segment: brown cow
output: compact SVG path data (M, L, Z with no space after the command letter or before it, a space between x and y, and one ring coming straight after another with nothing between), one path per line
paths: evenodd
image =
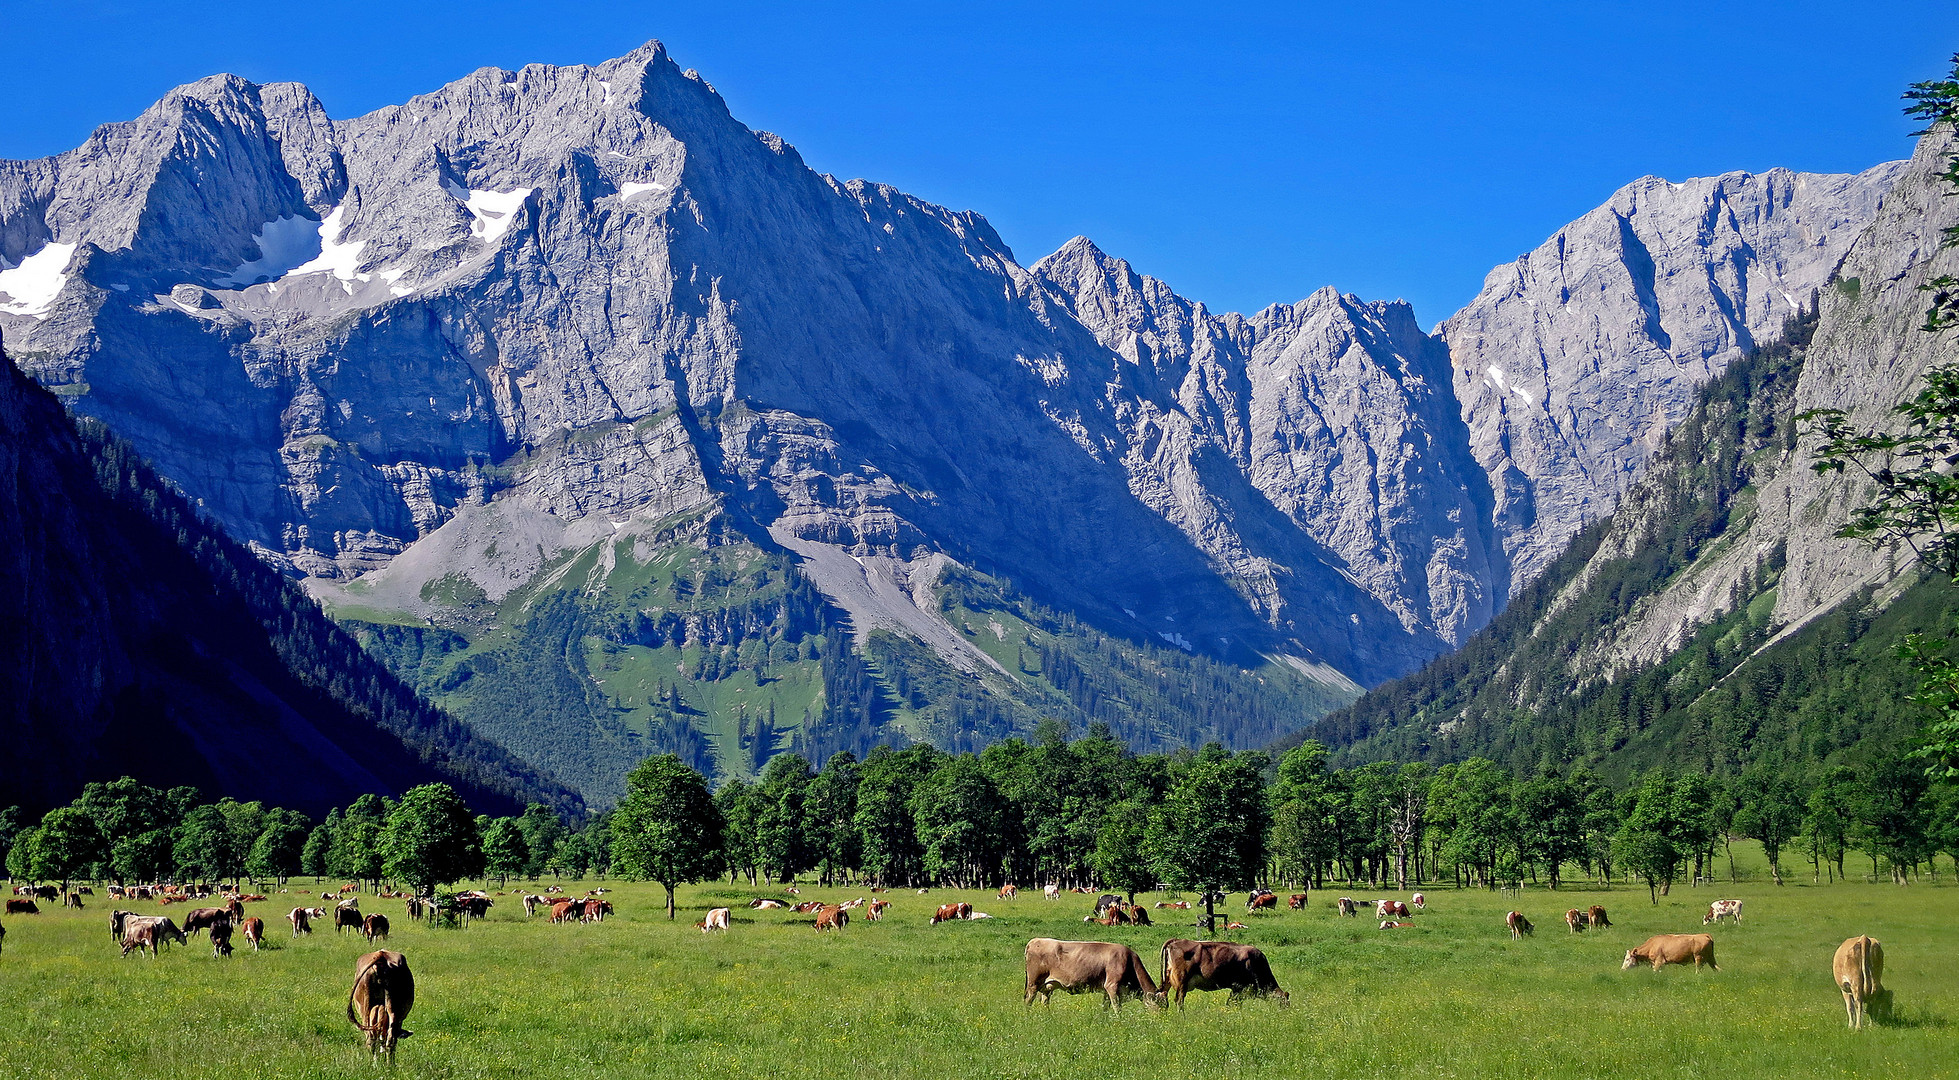
M549 922L558 923L575 920L582 917L583 907L583 901L558 900L552 906Z
M1576 908L1567 910L1565 917L1569 931L1574 934L1582 932L1586 925L1587 915Z
M1867 936L1858 936L1846 940L1835 952L1832 965L1834 981L1843 994L1851 1029L1864 1028L1873 1004L1882 1009L1888 1006L1890 994L1882 988L1883 950L1879 942Z
M125 919L123 937L121 943L124 957L133 949L148 948L153 956L158 954L162 945L173 939L179 944L187 944L187 937L170 918L158 916L140 916L132 915Z
M229 957L233 951L231 940L232 924L228 918L210 924L209 930L213 949L213 957Z
M358 933L363 930L364 918L357 906L349 905L342 905L335 908L333 914L336 933L347 929L351 929Z
M378 937L384 939L388 938L390 927L387 919L383 914L375 913L366 916L362 923L361 931L367 942L371 944Z
M1525 936L1534 936L1534 926L1528 919L1519 912L1513 910L1506 914L1505 921L1510 933L1512 940L1518 940Z
M704 932L717 929L725 931L730 928L731 910L725 907L709 909L705 919L695 925Z
M64 897L63 907L72 907L78 910L84 910L84 905L80 894L71 892Z
M932 918L931 923L935 925L943 921L947 921L970 918L972 911L971 903L960 902L942 905L937 910Z
M5 914L11 915L20 914L39 914L39 908L32 899L7 899L5 903Z
M828 929L840 930L847 926L849 919L848 911L836 905L825 905L818 909L815 914L814 929L818 932Z
M133 912L112 909L110 923L113 942L120 942L123 935L126 920L133 916Z
M1589 926L1596 928L1608 928L1612 926L1607 916L1606 909L1598 905L1592 905L1587 914L1587 922Z
M1653 936L1641 945L1626 952L1621 970L1628 970L1643 962L1649 963L1655 971L1667 964L1684 964L1691 961L1697 969L1704 963L1713 970L1719 971L1714 955L1713 938L1706 934L1668 934Z
M1358 907L1355 901L1348 897L1340 897L1337 902L1337 910L1339 915L1343 917L1357 917Z
M402 954L385 950L367 953L356 962L357 973L350 994L347 1012L348 1019L363 1032L370 1053L385 1053L392 1061L397 1041L413 1033L401 1027L413 1007L414 985L412 974Z
M816 912L826 906L823 901L817 900L798 902L792 910L799 914L808 914Z
M1276 998L1282 1003L1289 1003L1289 994L1280 988L1262 951L1254 946L1226 942L1173 939L1162 947L1162 987L1181 1010L1187 991L1230 990L1229 1000L1235 1003L1243 993Z
M234 896L225 906L231 921L234 925L244 922L245 912L242 902Z
M292 935L295 939L301 933L312 934L312 929L310 923L311 909L305 908L294 908L289 912L288 920L292 927Z
M262 919L257 917L247 917L242 921L241 926L243 936L255 952L259 951L264 935L264 923Z
M1288 901L1288 905L1291 910L1301 910L1307 906L1309 898L1308 894L1304 893L1290 895Z
M1130 925L1133 920L1125 907L1119 903L1107 908L1099 917L1095 915L1085 916L1083 921L1095 923L1107 927L1122 925Z
M872 899L868 906L866 918L871 921L880 921L885 910L890 907L890 902L882 899Z
M193 936L222 922L229 926L230 920L229 912L221 908L199 908L187 912L183 926L184 933Z
M1129 904L1126 909L1132 925L1143 926L1153 925L1147 909L1139 904Z
M1107 942L1067 941L1044 937L1031 939L1025 949L1026 974L1025 1003L1031 1005L1037 993L1045 1004L1051 1004L1051 994L1056 988L1072 994L1100 991L1106 995L1106 1006L1119 1011L1122 996L1133 994L1151 1006L1163 1004L1164 994L1148 973L1139 955L1128 945Z
M998 898L1007 899L1011 901L1017 899L1017 889L1015 885L1008 883L1001 888L997 894Z
M1381 906L1387 913L1385 917L1397 919L1407 919L1412 917L1409 907L1406 903L1398 901L1383 901Z
M1252 912L1269 910L1276 911L1277 899L1276 893L1262 892L1248 898L1247 911Z
M1166 909L1189 910L1191 906L1188 901L1158 901L1154 906L1159 909Z

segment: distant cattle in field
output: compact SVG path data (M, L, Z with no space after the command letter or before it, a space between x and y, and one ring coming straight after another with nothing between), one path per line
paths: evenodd
M490 897L479 894L459 896L457 900L457 909L464 918L465 923L471 919L480 919L486 917L488 909L495 903Z
M813 900L797 903L792 909L799 914L809 914L817 911L826 906L822 900Z
M1180 1009L1185 995L1191 991L1229 990L1232 1002L1244 994L1275 998L1283 1003L1289 1001L1289 995L1279 987L1264 954L1255 946L1227 942L1172 939L1162 947L1162 987Z
M1309 898L1308 894L1304 893L1292 894L1288 899L1288 907L1292 910L1301 910L1307 906Z
M357 906L343 905L335 908L333 914L335 928L337 933L344 930L351 929L358 933L362 931L364 923L364 918Z
M1425 894L1417 892L1411 897L1411 903L1414 909L1418 910L1425 910Z
M301 933L311 934L311 908L292 908L287 918L292 929L292 935L295 939Z
M80 893L71 892L64 897L63 907L70 907L80 910L84 909L84 905Z
M1119 903L1092 915L1084 916L1083 922L1095 923L1106 926L1130 925L1133 921L1127 909Z
M1247 912L1268 911L1276 911L1278 898L1275 893L1261 891L1248 896Z
M1505 922L1510 932L1512 940L1517 940L1523 937L1534 935L1534 926L1528 919L1519 912L1512 910L1505 915Z
M1888 1006L1890 993L1882 988L1883 951L1879 942L1867 936L1858 936L1846 940L1834 953L1832 965L1834 981L1843 995L1851 1029L1860 1029L1865 1026L1873 1006L1881 1010Z
M1140 956L1128 945L1107 942L1067 941L1044 937L1031 939L1025 948L1025 1003L1031 1005L1037 995L1048 1005L1055 989L1073 994L1103 992L1106 1006L1118 1010L1124 996L1135 996L1150 1004L1162 1004L1163 994L1149 974Z
M110 918L110 924L112 941L119 942L122 938L126 920L133 916L133 912L118 910L112 910Z
M826 929L841 930L847 926L849 919L848 911L836 905L827 905L818 909L815 914L814 929L819 932Z
M970 903L960 902L942 905L937 909L931 921L933 925L946 921L969 919L973 909Z
M245 919L245 910L241 901L235 897L224 906L231 921L235 926Z
M1610 928L1612 924L1607 916L1606 909L1598 905L1592 905L1587 912L1586 919L1588 926L1595 928Z
M544 897L532 894L522 895L522 903L525 909L527 918L534 917L539 905L544 903Z
M361 931L367 942L371 944L378 938L385 939L389 936L390 927L387 919L383 914L375 913L366 916L363 921Z
M123 936L120 943L124 957L132 950L138 951L147 948L153 956L159 954L161 946L173 940L179 944L187 944L187 936L168 917L131 915L124 920Z
M1249 925L1234 921L1228 921L1224 929L1231 930L1244 930L1249 929Z
M1152 925L1152 921L1147 909L1138 904L1129 904L1125 909L1133 925L1142 926Z
M750 901L749 906L753 909L776 909L785 907L784 903L771 899L759 898Z
M1715 960L1713 938L1706 934L1668 934L1651 937L1641 945L1626 952L1622 969L1630 969L1641 963L1648 963L1655 971L1668 964L1685 964L1691 962L1697 969L1704 963L1712 970L1718 971L1719 967Z
M182 928L187 935L193 936L212 927L221 921L229 925L230 913L223 908L200 908L187 911Z
M999 890L997 897L1011 901L1017 899L1017 889L1015 885L1008 883Z
M241 924L241 929L244 937L255 953L259 951L264 935L264 923L262 919L257 917L246 917Z
M22 914L39 914L39 908L33 899L7 899L5 905L5 914L11 915Z
M31 897L51 901L57 901L60 897L60 891L57 887L50 885L30 886L28 895Z
M419 920L432 913L433 909L433 902L413 895L404 898L404 908L406 916L412 920Z
M1567 910L1565 917L1569 931L1574 934L1582 932L1587 922L1587 914L1575 908Z
M869 921L881 921L884 911L890 907L890 901L874 898L869 903L866 916Z
M1379 930L1387 930L1407 928L1411 928L1415 925L1412 921L1383 920L1379 926Z
M1097 919L1104 917L1108 909L1121 903L1121 897L1114 894L1102 894L1097 900L1094 910L1094 915Z
M1730 918L1737 926L1741 919L1743 901L1736 899L1724 899L1712 902L1706 915L1703 920L1704 925L1715 923L1722 918Z
M234 952L231 943L232 924L228 917L211 924L209 928L210 939L213 947L213 956L228 957Z
M1403 902L1391 900L1383 900L1377 906L1377 914L1381 911L1385 911L1384 918L1405 919L1412 917L1409 906Z
M1348 897L1340 897L1337 902L1338 915L1345 917L1357 917L1358 907L1354 900Z
M722 907L708 910L705 920L695 925L704 932L715 930L730 930L730 918L731 912L729 908Z
M349 1020L363 1033L369 1053L384 1053L392 1060L398 1040L413 1034L402 1027L412 1008L414 997L413 977L403 955L381 949L362 956L356 963L357 974L350 992L347 1014Z
M586 904L585 919L589 922L602 922L604 918L614 913L614 907L611 901L600 899L589 899Z
M1192 907L1189 901L1159 901L1154 905L1159 909L1167 909L1188 910Z
M1043 891L1044 900L1055 900L1059 898L1061 891L1059 885L1049 884L1044 886Z

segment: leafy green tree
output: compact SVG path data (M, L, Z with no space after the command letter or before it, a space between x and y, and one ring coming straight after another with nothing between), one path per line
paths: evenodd
M228 880L244 873L251 848L264 830L267 812L263 804L257 801L242 803L230 798L222 798L215 804L223 816L230 836L227 848L233 855L234 860L222 873Z
M1489 759L1476 757L1439 769L1431 799L1449 825L1442 856L1449 862L1469 868L1472 880L1488 888L1496 888L1506 860L1514 863L1518 829L1511 777Z
M1675 831L1671 838L1685 859L1693 860L1693 876L1696 881L1709 877L1713 848L1721 832L1716 813L1719 798L1718 785L1701 773L1688 773L1679 777L1673 784L1671 816Z
M1582 858L1588 872L1596 872L1601 882L1609 882L1613 876L1614 862L1613 842L1623 823L1614 792L1600 777L1588 772L1574 772L1573 783L1582 791L1584 843Z
M1151 807L1131 800L1118 805L1105 818L1094 855L1094 869L1104 887L1122 890L1133 904L1136 892L1150 890L1157 882L1155 866L1148 840Z
M722 825L705 778L671 753L647 758L627 776L627 793L613 816L612 866L622 878L659 881L666 889L668 918L675 918L675 888L681 882L693 882L717 874L721 863Z
M846 880L850 871L857 868L861 859L862 845L854 823L859 782L859 768L855 755L846 750L833 754L808 788L806 814L810 827L810 844L822 884L829 885Z
M1329 825L1331 790L1328 775L1328 749L1317 740L1308 740L1282 756L1272 790L1273 816L1271 848L1284 878L1300 881L1310 887L1319 887L1323 868L1333 855L1332 835Z
M1669 890L1679 873L1683 857L1680 838L1684 830L1676 814L1679 807L1674 784L1663 772L1656 770L1647 775L1636 790L1631 811L1626 817L1615 842L1619 863L1648 883L1651 901L1656 906L1658 896Z
M155 882L166 876L173 865L173 836L169 829L157 828L121 838L112 845L109 864L111 873L118 882Z
M1166 800L1153 810L1147 842L1160 877L1177 888L1197 888L1205 892L1207 932L1214 932L1215 918L1212 894L1217 889L1249 887L1263 868L1269 822L1262 775L1267 758L1261 754L1229 755L1215 742L1200 751L1173 783Z
M555 876L567 876L582 880L592 866L594 854L590 837L583 832L567 832L560 837L552 854L547 860L547 870Z
M564 825L548 807L538 803L531 803L524 810L518 821L530 860L520 873L534 880L546 872L548 862L566 831Z
M323 878L331 873L334 829L339 820L339 811L335 809L329 812L327 819L310 831L304 843L300 862L301 872Z
M1822 862L1833 866L1836 879L1844 876L1843 864L1856 818L1856 808L1861 796L1861 786L1855 772L1847 766L1838 765L1825 770L1808 799L1803 829L1810 840L1813 855Z
M1856 802L1858 844L1872 859L1875 871L1880 862L1887 866L1895 884L1908 884L1908 870L1925 857L1927 849L1924 797L1928 784L1922 768L1913 766L1899 757L1889 757L1876 763Z
M188 881L210 881L222 878L242 860L242 854L234 849L232 834L223 812L214 803L195 807L173 830L173 861L180 879Z
M757 845L762 865L772 881L787 882L816 864L816 854L808 826L806 804L813 775L806 760L798 754L779 754L770 760L758 782L756 790L758 811L756 825Z
M153 830L170 828L177 820L173 806L166 792L126 776L114 781L87 783L74 805L90 814L111 845L125 838Z
M1740 835L1759 841L1769 862L1775 884L1782 885L1783 881L1779 858L1781 852L1801 831L1805 806L1802 795L1794 779L1781 767L1759 764L1744 771L1738 781L1734 828Z
M1547 773L1520 785L1515 796L1516 814L1524 844L1524 858L1545 871L1550 887L1555 890L1561 883L1561 868L1567 863L1579 860L1585 852L1585 811L1582 792L1566 778Z
M294 811L276 808L266 812L260 833L253 839L245 861L246 871L256 879L276 879L281 885L293 874L300 872L305 847L310 831L310 823L304 815Z
M482 832L482 843L486 873L498 877L500 886L507 883L510 877L524 874L532 862L524 832L517 818L495 818Z
M912 810L912 799L917 787L946 755L926 743L897 752L886 746L874 747L861 766L855 825L863 845L862 868L869 878L883 885L916 885L925 881L924 852Z
M29 877L34 880L59 881L64 895L71 879L83 875L93 867L107 860L108 848L105 837L87 812L73 806L56 808L44 816L36 833Z
M918 841L924 852L924 870L929 880L973 888L988 885L1001 869L1004 853L1003 834L1006 827L1006 806L991 778L973 755L963 755L946 760L916 788L911 803Z
M603 879L611 872L613 831L612 816L609 812L593 817L579 833L590 855L586 869Z
M723 821L724 861L732 882L744 874L751 886L755 884L760 860L758 828L759 802L752 785L737 776L727 781L714 794L715 805Z
M476 823L460 796L446 783L431 783L408 790L388 815L378 841L385 875L411 885L419 895L431 895L436 886L475 876L482 871L483 855Z
M347 807L339 821L332 830L333 844L328 861L329 873L334 876L355 880L378 881L385 873L385 856L382 845L382 837L391 809L386 800L374 794L364 794Z
M6 866L10 879L29 881L34 880L35 859L39 836L39 825L21 830L15 834L7 852Z

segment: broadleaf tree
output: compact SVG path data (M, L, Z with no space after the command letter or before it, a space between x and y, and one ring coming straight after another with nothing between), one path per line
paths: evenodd
M624 878L656 881L665 886L668 918L674 919L676 885L718 875L722 862L722 822L705 777L670 753L648 757L627 776L627 792L611 819L613 872Z

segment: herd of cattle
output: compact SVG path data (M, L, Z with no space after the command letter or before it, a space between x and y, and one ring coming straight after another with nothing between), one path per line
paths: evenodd
M1182 1008L1187 992L1226 990L1233 1002L1246 995L1289 1001L1259 948L1234 942L1174 938L1164 943L1155 977L1135 949L1123 943L1036 937L1025 945L1025 1002L1050 1002L1053 991L1102 994L1114 1010L1127 998ZM109 888L110 899L153 900L165 905L211 899L221 904L187 909L181 926L170 917L111 910L111 937L126 957L132 951L159 955L164 946L207 933L215 956L231 956L234 929L256 952L264 940L264 921L246 914L243 904L267 899L227 886ZM383 949L359 957L347 1017L361 1032L371 1053L393 1055L414 999L413 977L402 954ZM1879 942L1863 935L1846 940L1832 958L1833 980L1843 994L1851 1028L1863 1028L1873 1008L1887 1007L1891 995L1881 987L1883 952ZM330 917L336 933L353 929L370 945L390 934L387 916L360 912L356 885L320 895L334 906L294 907L287 916L293 938L312 933L312 922ZM1622 969L1689 963L1718 971L1711 934L1660 934L1625 952ZM841 931L860 908L868 921L881 921L891 902L874 896L836 903L757 898L747 905L754 910L784 909L812 916L815 931ZM541 895L520 895L527 918L547 909L550 923L600 922L614 910L601 887L580 898L567 896L555 885ZM483 918L494 903L489 894L474 890L440 901L398 892L378 895L403 899L410 919ZM1418 891L1408 901L1337 899L1337 915L1352 918L1371 905L1383 931L1410 928L1414 913L1427 911L1426 896ZM38 914L41 899L80 909L94 891L86 886L65 894L51 886L19 886L5 905L7 914ZM1106 926L1152 926L1148 909L1113 894L1102 894L1084 921ZM1570 933L1613 926L1602 905L1568 910L1563 916ZM964 901L937 905L930 923L993 919ZM1742 920L1742 901L1725 899L1711 903L1702 925ZM1278 894L1261 888L1247 895L1247 914L1277 910ZM731 909L719 906L694 925L704 932L730 930ZM1534 935L1534 925L1514 909L1503 918L1513 941ZM1156 909L1189 911L1191 901L1157 901ZM1297 892L1287 899L1290 910L1306 908L1309 895ZM1000 898L1013 901L1018 890L1011 883L999 891ZM1225 900L1214 892L1199 899L1209 906ZM1060 889L1050 884L1043 896L1057 900ZM1229 921L1226 930L1247 929L1247 924Z

